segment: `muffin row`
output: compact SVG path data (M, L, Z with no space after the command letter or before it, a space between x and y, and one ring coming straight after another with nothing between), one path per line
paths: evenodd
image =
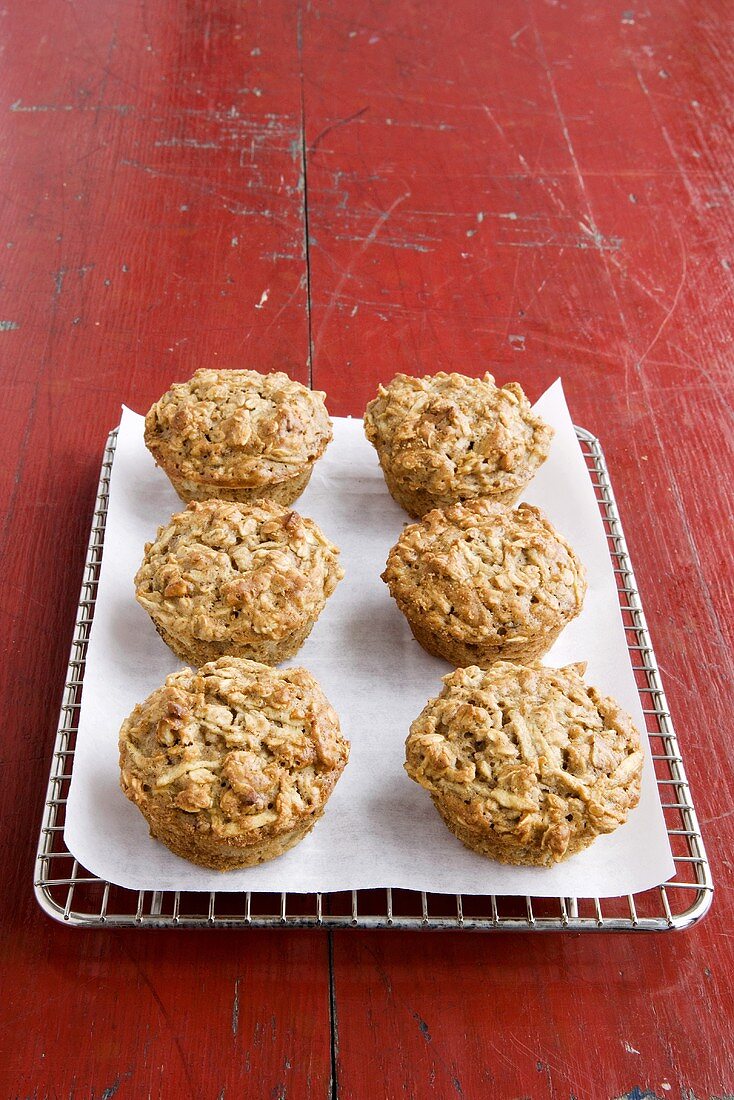
M145 443L159 466L166 472L182 501L220 499L245 503L263 498L288 506L305 490L315 464L332 438L332 427L321 391L312 391L279 371L264 375L252 370L200 370L188 382L174 384L151 408L145 418ZM498 389L490 373L479 379L443 372L417 379L400 373L367 406L364 422L367 437L376 449L390 493L416 519L433 509L480 497L512 505L547 457L554 430L533 413L526 395L516 382Z
M342 576L337 550L315 523L286 507L301 493L332 434L323 398L281 374L263 376L251 371L198 371L189 382L174 386L147 414L145 442L188 507L159 529L135 577L136 595L173 653L200 670L176 673L128 718L120 734L122 787L147 818L152 833L183 857L221 870L271 859L299 841L317 820L349 756L337 717L309 672L270 668L297 653ZM480 380L441 374L420 380L398 375L367 408L364 430L376 448L389 491L419 522L406 527L389 555L383 577L421 646L460 667L412 725L406 745L406 771L428 791L448 827L470 848L505 862L545 865L567 857L622 822L638 799L642 759L637 732L615 703L585 686L580 665L554 671L535 664L584 604L585 570L573 550L536 507L512 505L547 455L553 430L535 416L518 384L497 388L490 374Z
M186 668L168 677L124 722L119 737L121 788L143 813L153 837L187 860L219 871L261 864L293 847L313 828L348 761L349 745L340 732L339 720L314 678L302 668L282 669L227 656L194 671ZM639 800L642 758L637 730L616 703L583 682L583 665L556 669L501 661L485 671L473 666L446 675L443 688L412 724L406 743L406 772L429 793L446 826L470 849L492 859L515 865L550 866L589 846L597 836L617 829Z
M155 540L146 544L144 558L135 577L136 598L150 616L160 636L180 660L198 666L225 656L236 656L276 665L297 654L343 575L338 549L313 521L270 501L242 504L213 500L191 503L159 529ZM420 522L406 527L390 553L382 576L417 641L426 651L460 667L475 665L485 668L500 659L529 660L542 656L581 609L586 589L585 571L574 551L537 508L523 504L511 510L483 499L443 510L434 509Z

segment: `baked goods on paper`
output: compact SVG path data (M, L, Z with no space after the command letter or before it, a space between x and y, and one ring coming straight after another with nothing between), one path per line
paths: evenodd
M191 503L159 528L155 540L146 544L144 558L135 577L135 598L149 613L160 636L182 661L197 666L229 654L275 665L297 654L343 574L338 558L339 552L314 522L281 505L265 501L243 504L211 500Z
M614 702L583 682L584 664L555 669L536 664L497 663L485 671L473 666L447 675L440 695L430 701L412 725L406 743L406 769L411 778L427 790L446 825L469 849L503 863L549 867L587 848L599 835L610 833L624 823L639 801L643 759L638 733L630 717Z
M588 572L588 589L582 612L565 627L545 660L555 668L588 659L588 681L616 699L642 733L645 760L640 802L625 824L570 859L542 868L497 863L465 848L445 826L426 793L404 771L406 733L428 699L438 694L441 677L452 669L417 645L379 574L406 521L406 514L386 493L382 473L359 419L335 419L334 437L298 506L340 547L345 574L294 662L310 669L337 713L351 748L349 762L317 827L295 848L275 860L223 874L182 860L149 836L144 817L119 791L118 732L127 714L181 666L133 598L133 582L145 544L178 507L169 479L155 467L143 442L143 419L124 409L111 472L103 557L89 642L73 770L64 826L65 842L82 865L98 876L128 889L311 892L391 887L447 893L599 897L639 892L666 880L674 872L637 685L631 667L609 549L595 494L558 381L541 397L534 411L556 430L549 455L522 498L539 507L575 549Z
M348 760L349 744L340 734L339 720L314 678L303 668L276 670L260 663L229 657L205 665L198 671L186 669L171 675L123 723L119 738L121 787L147 820L152 836L163 842L173 853L203 867L224 871L265 863L291 848L308 834L319 818Z
M482 496L500 503L513 504L546 459L554 430L533 411L519 383L509 383L499 389L488 372L482 379L441 372L421 379L398 373L387 386L380 386L377 397L367 405L364 421L366 436L376 448L388 489L395 500L413 516L419 518L431 509Z
M307 485L315 463L332 438L332 424L324 404L325 393L313 391L280 372L262 374L253 370L222 370L200 369L186 382L174 384L151 408L145 418L145 443L159 466L165 471L183 502L214 498L243 502L266 498L287 506L299 497Z
M383 577L417 640L428 652L458 666L478 665L486 668L498 659L532 660L545 654L567 624L581 612L587 587L584 568L575 552L538 508L523 503L514 509L479 499L428 512L421 521L405 528L389 555Z

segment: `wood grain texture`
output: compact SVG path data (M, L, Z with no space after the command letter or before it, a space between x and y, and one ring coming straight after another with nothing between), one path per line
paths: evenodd
M195 1096L616 1097L697 1100L734 1094L734 1014L731 1003L734 794L728 739L732 679L731 302L731 7L722 0L656 0L641 8L585 0L457 0L453 5L384 0L251 3L171 0L39 0L1 14L0 353L0 418L3 586L0 679L4 708L0 796L4 997L0 1018L0 1092L12 1096ZM574 418L602 437L718 886L712 914L690 933L650 938L336 934L332 948L321 934L111 934L71 932L42 917L30 895L31 865L102 447L122 400L143 411L170 381L205 363L283 369L328 391L332 412L359 414L378 383L397 371L493 370L501 381L518 378L533 397L562 373Z

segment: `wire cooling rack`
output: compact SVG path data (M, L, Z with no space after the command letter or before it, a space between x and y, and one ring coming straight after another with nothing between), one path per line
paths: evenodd
M104 455L38 847L34 886L39 905L53 918L78 927L220 928L281 927L452 929L495 931L656 931L686 928L701 918L710 906L713 893L711 874L683 764L654 655L602 449L597 438L584 429L575 428L603 518L617 583L624 626L651 744L657 781L676 869L673 879L649 891L611 899L440 895L393 889L324 894L202 893L136 891L120 888L89 873L69 852L63 839L66 803L72 770L89 632L93 617L104 539L110 479L118 432L111 432Z

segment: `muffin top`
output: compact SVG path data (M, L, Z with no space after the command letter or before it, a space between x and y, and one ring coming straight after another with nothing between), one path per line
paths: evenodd
M222 370L200 369L187 382L174 384L150 409L145 420L145 442L156 461L168 474L184 480L247 488L266 487L294 476L303 465L312 463L322 454L332 436L332 426L324 402L325 393L310 390L281 372L263 374L250 370Z
M275 503L264 501L246 505L215 500L192 502L159 530L155 541L146 544L144 559L135 577L136 598L156 622L170 634L208 641L228 640L244 644L253 639L282 639L318 615L344 573L338 562L338 550L313 521Z
M119 742L122 789L139 806L157 802L159 807L198 815L197 827L224 837L245 836L254 829L251 841L261 843L262 837L290 829L300 819L320 812L349 757L349 743L342 738L338 719L313 677L303 668L280 670L249 660L226 657L203 666L198 672L186 668L172 675L132 712L121 728Z
M399 606L409 618L418 618L425 628L468 644L505 646L526 644L530 638L555 630L580 612L586 590L585 569L570 546L537 508L523 503L512 510L482 498L429 512L421 521L406 527L389 555L383 576Z
M406 743L406 771L470 831L505 839L509 844L543 850L552 862L561 859L581 841L616 829L639 800L642 765L639 736L631 720L611 698L604 697L583 681L584 664L554 669L535 663L524 665L501 661L485 671L473 666L446 675L440 696L430 701L412 725Z
M425 490L441 504L459 499L510 492L526 484L546 458L554 430L533 413L522 388L515 382L498 389L490 373L479 379L443 372L417 379L400 373L386 387L380 386L377 397L366 407L365 430L368 438L376 447L384 465L412 491Z

